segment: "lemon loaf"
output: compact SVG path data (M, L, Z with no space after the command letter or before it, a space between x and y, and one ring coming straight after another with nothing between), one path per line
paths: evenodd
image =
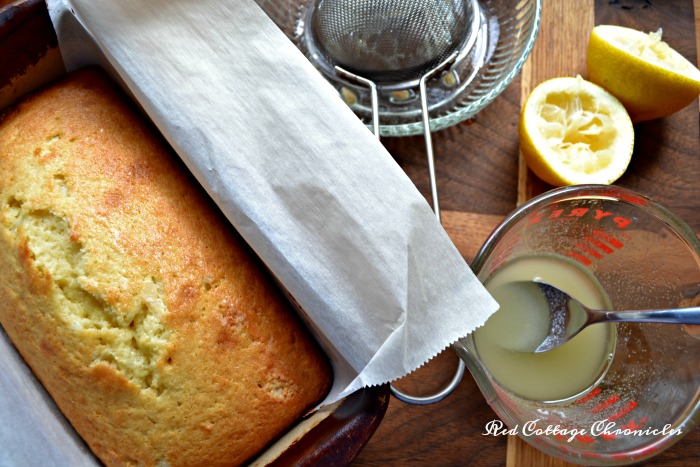
M101 70L88 67L33 95L2 115L0 126L0 321L14 344L70 422L106 465L212 466L244 464L285 431L327 394L332 377L328 361L254 256L157 133Z

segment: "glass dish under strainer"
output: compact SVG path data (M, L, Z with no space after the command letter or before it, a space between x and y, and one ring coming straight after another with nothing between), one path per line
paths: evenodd
M533 46L538 31L541 14L541 0L480 0L482 26L474 46L465 57L461 58L449 73L428 83L427 92L431 130L435 131L455 124L474 116L497 97L512 81L520 71ZM349 82L331 69L326 68L305 35L305 27L313 7L313 0L255 0L277 25L316 66L326 78L338 91L358 117L369 126L372 122L371 94L369 89ZM402 136L422 134L423 130L420 100L416 89L380 91L379 118L381 136Z

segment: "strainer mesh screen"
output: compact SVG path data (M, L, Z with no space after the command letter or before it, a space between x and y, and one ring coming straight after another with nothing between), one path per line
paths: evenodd
M311 28L318 48L328 61L378 83L401 82L419 77L447 58L463 41L469 32L468 27L470 23L469 12L464 0L318 0L314 5Z

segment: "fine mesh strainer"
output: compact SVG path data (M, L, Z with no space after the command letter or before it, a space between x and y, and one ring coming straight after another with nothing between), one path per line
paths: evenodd
M309 39L329 66L334 68L335 72L349 80L369 87L372 92L372 113L374 134L379 136L377 88L397 90L418 87L420 96L422 118L430 176L431 194L434 211L440 220L440 214L435 177L426 82L451 66L462 53L472 48L480 28L481 16L477 0L316 0L313 5L307 32Z
M479 0L480 26L476 41L469 51L460 53L455 62L445 73L427 83L431 131L435 131L446 128L476 116L505 90L520 72L535 42L541 18L542 0ZM318 49L311 25L317 0L255 0L268 15L339 93L357 116L372 129L371 90L368 86L350 82L340 76ZM380 83L379 98L380 129L382 136L406 136L423 134L424 130L418 93L412 88L397 92L387 91L387 85Z
M325 61L341 76L371 88L373 129L375 135L379 137L379 116L377 88L396 90L418 87L419 91L433 207L439 221L440 213L434 165L426 82L452 66L463 51L467 52L473 47L480 29L481 14L477 0L318 0L314 2L309 24L309 37ZM436 394L425 397L409 396L391 385L394 396L405 402L424 405L439 401L451 393L461 380L466 367L460 359L457 371L447 387Z
M303 21L303 43L310 53L311 59L331 81L342 86L342 90L358 96L359 102L350 105L362 120L370 116L375 134L386 134L387 129L394 126L396 117L417 118L415 133L427 133L428 113L440 107L465 84L462 77L469 81L477 74L486 53L485 18L477 0L310 0L309 13ZM468 61L471 77L457 75L453 66ZM431 88L416 92L423 77L431 82ZM369 102L361 89L362 85L369 89ZM444 75L446 81L436 87L440 80L431 78ZM380 129L377 113L381 115L382 124ZM471 51L470 60L465 59Z
M457 49L461 48L470 36L474 36L478 27L470 29L470 21L475 8L474 4L467 5L464 0L322 0L315 2L310 29L314 41L327 61L374 82L383 85L398 83L405 86L415 86L419 78L445 60Z

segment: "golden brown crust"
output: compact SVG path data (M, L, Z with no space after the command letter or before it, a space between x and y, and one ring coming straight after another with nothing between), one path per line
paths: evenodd
M0 323L67 417L99 457L109 465L229 465L243 463L281 433L328 391L330 376L328 364L247 249L168 150L98 70L88 68L19 104L0 124Z

